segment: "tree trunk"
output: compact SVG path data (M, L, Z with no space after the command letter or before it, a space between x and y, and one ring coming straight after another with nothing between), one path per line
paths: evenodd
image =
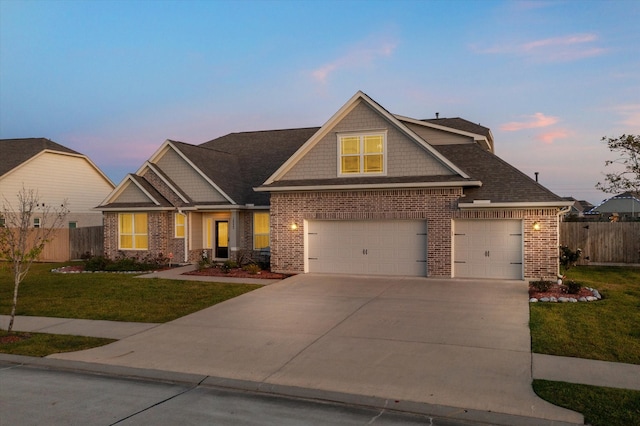
M12 306L8 328L8 333L11 333L13 327L15 316L18 298L18 293L20 282L20 272L16 269L14 277L14 290Z

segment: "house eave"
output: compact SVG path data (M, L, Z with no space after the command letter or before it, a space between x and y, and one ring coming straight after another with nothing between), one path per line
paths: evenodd
M498 208L515 208L519 209L530 208L539 208L550 207L555 208L570 207L572 204L565 201L541 202L491 202L487 200L476 200L475 202L467 203L458 203L458 207L461 209L475 209Z
M94 209L104 212L116 212L137 211L172 211L178 209L175 207L103 207L99 206Z
M430 188L453 187L478 187L483 184L479 181L465 181L463 182L422 182L414 183L360 184L338 185L321 185L270 187L264 186L253 188L257 192L280 192L303 191L316 191L339 190L359 190L380 189L413 188Z

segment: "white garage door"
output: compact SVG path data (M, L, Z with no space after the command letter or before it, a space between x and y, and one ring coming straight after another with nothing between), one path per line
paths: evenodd
M426 276L426 250L427 242L426 221L399 220L395 221L309 221L308 226L307 252L309 272L384 275Z
M522 221L518 220L455 220L454 225L454 277L479 278L523 279L523 258Z

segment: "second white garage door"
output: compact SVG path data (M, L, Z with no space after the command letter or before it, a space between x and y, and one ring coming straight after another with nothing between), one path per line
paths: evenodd
M426 276L427 242L426 221L398 220L394 221L308 221L307 242L308 272L383 275Z
M455 220L454 225L454 277L477 278L522 279L523 275L522 252L523 248L522 229L522 221L518 220Z

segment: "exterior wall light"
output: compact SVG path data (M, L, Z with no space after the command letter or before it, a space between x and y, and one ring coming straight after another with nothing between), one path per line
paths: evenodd
M533 224L533 230L535 231L539 231L541 229L541 225L540 222L536 221Z
M295 230L294 231L298 229L298 227L297 222L296 224L295 222L290 225L291 230Z

